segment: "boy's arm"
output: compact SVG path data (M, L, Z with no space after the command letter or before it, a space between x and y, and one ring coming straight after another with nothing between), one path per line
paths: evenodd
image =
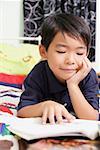
M37 104L26 106L24 107L19 110L18 109L17 116L20 117L41 117L42 116L43 104L42 102Z
M78 118L85 119L97 120L98 118L98 111L93 108L88 102L85 98L80 89L79 86L78 87L80 81L83 80L86 75L90 72L91 68L91 64L87 58L86 58L83 60L83 64L80 70L68 80L65 82L67 82L67 86L69 91L69 93L71 100L74 110L78 117Z
M58 103L51 100L47 100L49 101L46 101L36 104L28 106L26 106L20 109L18 112L17 116L20 117L42 117L42 121L44 125L47 121L48 119L50 123L53 124L55 123L55 119L56 117L56 121L59 123L61 123L63 119L63 117L69 121L70 123L74 118L75 120L75 117L69 113L63 105Z
M78 118L83 119L97 120L98 118L98 113L99 115L98 111L93 108L88 102L83 95L79 87L74 85L69 85L68 87L71 100L74 110L77 115Z

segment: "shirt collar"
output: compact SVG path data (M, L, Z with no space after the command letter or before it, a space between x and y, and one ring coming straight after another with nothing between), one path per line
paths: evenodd
M66 86L64 86L61 82L60 84L60 80L59 82L56 77L55 77L53 73L49 67L47 61L45 64L47 76L49 89L50 91L48 92L52 93L56 93L66 90Z

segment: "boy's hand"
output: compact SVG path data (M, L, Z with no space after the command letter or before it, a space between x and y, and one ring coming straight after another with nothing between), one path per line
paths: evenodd
M80 81L82 81L87 75L90 71L92 67L91 68L91 63L87 57L86 57L83 59L82 66L78 68L80 69L70 78L66 81L68 85L69 84L72 83L74 85L78 85Z
M46 124L48 118L50 120L48 121L52 124L56 123L55 122L55 117L56 119L56 120L58 123L62 123L63 117L69 121L70 122L74 119L76 118L68 112L64 106L56 102L49 100L44 102L43 103L43 111L42 118L43 124Z

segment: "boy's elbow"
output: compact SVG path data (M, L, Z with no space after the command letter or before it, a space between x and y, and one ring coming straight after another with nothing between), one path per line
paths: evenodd
M21 109L17 111L17 117L25 117L24 110L22 107Z

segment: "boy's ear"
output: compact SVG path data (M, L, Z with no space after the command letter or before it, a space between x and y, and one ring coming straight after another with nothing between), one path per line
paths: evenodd
M43 45L39 45L39 51L42 58L43 59L47 59L47 53L46 49Z

